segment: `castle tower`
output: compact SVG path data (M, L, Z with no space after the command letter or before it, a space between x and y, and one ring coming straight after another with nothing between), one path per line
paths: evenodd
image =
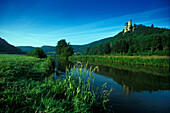
M127 30L130 31L132 31L132 20L129 20L128 22L128 26Z
M128 31L128 23L126 23L124 27L124 33Z
M130 31L130 32L135 30L135 27L132 26L132 20L130 20L125 24L124 29L124 33L125 33L129 31Z

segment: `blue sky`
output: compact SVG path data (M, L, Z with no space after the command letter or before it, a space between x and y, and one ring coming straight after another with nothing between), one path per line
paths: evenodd
M85 44L102 39L108 37L113 36L123 30L125 24L128 20L132 19L133 24L143 24L150 27L152 23L156 27L163 27L170 28L170 4L169 0L106 0L0 0L0 36L11 44L18 46L34 46L39 47L43 45L47 45L56 46L57 42L61 39L65 39L72 44L77 45Z

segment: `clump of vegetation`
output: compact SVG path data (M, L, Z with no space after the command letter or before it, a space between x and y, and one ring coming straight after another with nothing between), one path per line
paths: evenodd
M73 54L74 54L74 52L72 47L69 43L65 43L67 42L63 39L63 40L58 41L58 43L56 47L56 53L59 57L60 58L66 58L66 59Z
M108 97L112 89L110 91L104 90L106 84L102 86L99 90L95 91L92 86L92 80L91 74L94 70L87 70L81 65L76 65L82 68L78 71L76 67L67 72L66 78L63 80L55 80L52 76L48 76L52 71L50 67L53 67L54 63L54 58L52 57L45 59L41 59L27 56L9 55L0 55L0 60L2 63L0 73L1 78L0 79L0 101L1 105L0 108L0 112L97 112L108 112L108 109L106 107L106 102L108 101ZM97 94L100 91L98 95Z
M35 49L27 53L28 56L32 56L38 58L47 58L47 56L44 51L40 48L35 48Z

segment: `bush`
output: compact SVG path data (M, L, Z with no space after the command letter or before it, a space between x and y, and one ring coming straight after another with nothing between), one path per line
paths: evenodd
M35 49L27 53L28 56L31 56L39 58L46 58L47 56L44 51L40 48L35 48Z

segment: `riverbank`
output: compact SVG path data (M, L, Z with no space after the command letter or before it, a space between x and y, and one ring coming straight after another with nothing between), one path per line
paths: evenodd
M88 62L86 61L93 62L98 62L113 63L130 64L141 65L152 66L169 67L170 57L168 56L107 56L91 55L83 55L79 56L70 56L69 59L71 61L79 61Z

